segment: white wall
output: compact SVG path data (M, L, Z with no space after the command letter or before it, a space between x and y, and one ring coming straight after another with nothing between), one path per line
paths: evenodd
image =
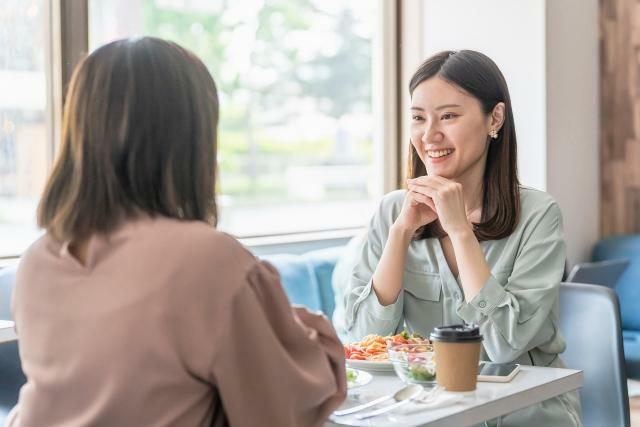
M421 8L422 24L421 33L423 59L439 51L447 49L471 49L481 51L493 59L501 69L508 83L513 105L518 139L518 163L520 179L523 184L549 192L556 198L563 212L569 264L588 260L591 248L599 236L598 69L598 0L425 0L420 3L415 0L406 0L415 8Z
M546 189L545 102L545 59L544 2L540 0L517 1L509 0L429 0L424 3L423 51L424 58L443 50L453 50L470 49L480 51L494 60L505 76L512 99L518 140L518 165L520 178L523 184L541 189Z
M547 147L547 189L558 201L563 212L569 259L572 263L590 259L591 249L599 237L600 208L599 111L598 0L548 0L546 15L546 56L547 66L546 83L547 103L546 107L547 125L546 143Z

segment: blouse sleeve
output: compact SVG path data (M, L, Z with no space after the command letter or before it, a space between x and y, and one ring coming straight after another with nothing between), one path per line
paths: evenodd
M528 351L550 341L556 333L551 312L558 300L559 286L564 267L566 252L563 236L561 214L557 205L552 203L531 218L523 235L511 273L504 286L492 275L481 290L472 300L458 308L458 313L463 320L470 323L478 323L484 338L484 347L491 360L501 362L513 361Z
M281 286L277 271L267 263L259 262L247 274L248 285L236 295L228 308L225 325L228 331L215 358L212 369L213 381L217 387L230 425L320 426L334 409L346 398L346 379L343 347L325 316L318 314L313 314L302 308L291 308Z
M374 333L382 335L394 334L403 324L403 300L404 290L401 290L395 302L385 306L380 304L373 288L372 278L385 246L390 226L393 222L394 197L402 196L393 194L389 197L385 197L380 204L379 208L370 220L366 240L362 246L358 261L355 266L350 277L346 294L346 329L350 340L358 340L368 334Z

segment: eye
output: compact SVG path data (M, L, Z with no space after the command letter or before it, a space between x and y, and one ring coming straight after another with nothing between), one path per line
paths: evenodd
M414 121L418 121L423 120L423 117L418 115L412 115L412 120Z
M457 115L453 113L444 113L441 117L442 120L450 120L458 116L459 115Z

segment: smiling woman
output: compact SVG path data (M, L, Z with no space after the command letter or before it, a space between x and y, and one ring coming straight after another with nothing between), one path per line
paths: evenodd
M548 194L519 185L516 167L516 139L511 101L503 75L492 60L479 52L464 50L458 52L446 51L427 59L415 73L409 85L412 101L411 143L407 189L391 192L384 197L370 222L366 242L350 279L346 300L346 326L351 339L357 340L368 334L390 335L404 329L426 336L437 326L467 323L478 323L483 339L482 360L560 367L564 366L558 355L566 346L557 328L558 314L556 310L559 284L564 268L565 250L560 209ZM578 395L570 393L503 417L500 425L580 425Z
M478 200L472 200L470 208L481 215L475 220L474 231L480 240L500 239L509 235L515 227L520 207L517 171L517 147L513 112L506 82L495 64L487 57L468 50L455 55L445 52L424 62L411 79L409 89L412 94L412 119L411 148L409 154L409 178L415 178L428 174L457 179L467 191L467 196L483 196ZM437 221L419 228L418 233L422 238L443 236ZM433 105L433 100L441 100L439 105ZM481 63L482 67L473 66L475 62ZM480 191L479 184L486 190Z

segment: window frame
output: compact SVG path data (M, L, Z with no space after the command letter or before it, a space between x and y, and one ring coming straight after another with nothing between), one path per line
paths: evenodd
M382 125L379 133L374 138L375 161L374 168L381 173L375 185L382 190L383 194L401 187L404 158L403 129L403 93L400 89L403 75L402 70L404 62L400 48L403 40L411 40L401 29L402 21L406 20L406 9L411 0L379 1L378 21L381 31L375 33L377 48L374 52L373 99L373 117L380 117ZM89 46L89 0L53 0L47 3L47 32L51 35L46 53L47 79L47 127L50 140L48 158L50 168L60 146L62 114L65 94L75 66L87 54ZM318 231L300 232L240 238L240 241L259 252L272 253L280 248L295 252L303 252L305 248L329 246L342 243L363 230L366 225L363 219L363 227L357 228L329 229ZM0 257L0 266L20 257L16 255Z

